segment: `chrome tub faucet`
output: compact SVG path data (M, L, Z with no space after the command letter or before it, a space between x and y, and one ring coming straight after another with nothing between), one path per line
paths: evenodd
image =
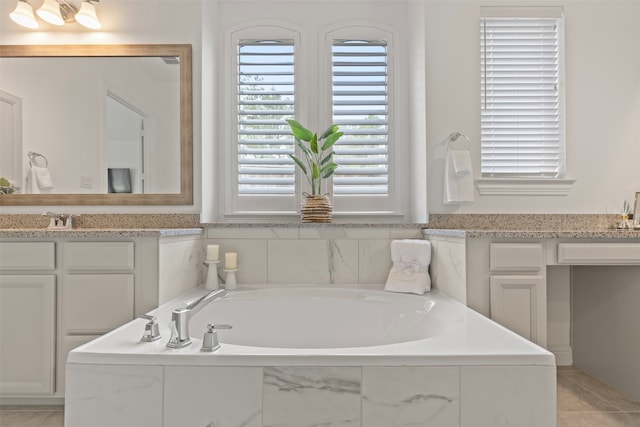
M211 291L200 298L188 304L186 307L173 310L171 320L171 337L166 346L170 348L184 348L192 343L189 333L189 322L194 315L211 302L220 298L224 298L227 294L227 290L222 289Z

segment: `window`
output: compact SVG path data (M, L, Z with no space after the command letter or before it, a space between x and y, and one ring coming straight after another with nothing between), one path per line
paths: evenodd
M388 195L388 93L387 70L387 42L383 40L334 40L332 52L333 120L345 134L335 146L335 162L340 165L334 174L333 187L334 194L371 194Z
M391 164L394 157L392 115L392 52L393 42L392 33L367 26L344 27L303 40L298 32L283 27L258 26L247 27L230 34L231 63L229 74L232 83L228 88L229 107L226 112L230 126L226 134L232 143L228 148L226 187L232 190L225 195L225 215L297 215L302 193L308 190L306 181L289 156L297 150L286 119L294 118L310 129L321 132L333 122L345 133L334 147L334 160L339 166L334 176L326 181L328 191L332 196L334 214L393 215L401 201L394 199L394 172Z
M238 45L237 100L237 191L239 195L264 194L294 194L295 175L293 162L287 154L294 154L294 141L285 119L294 118L294 40L240 40Z
M562 80L563 73L562 20L560 13L552 11L541 16L508 16L482 17L481 22L481 170L483 177L504 178L563 178L565 173L564 122Z

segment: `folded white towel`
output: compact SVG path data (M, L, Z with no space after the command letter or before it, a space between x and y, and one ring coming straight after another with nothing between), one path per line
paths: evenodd
M452 150L452 158L454 170L457 176L470 174L472 170L471 156L468 150Z
M49 190L53 188L53 185L51 175L47 167L32 166L32 169L35 175L35 181L37 185L40 190Z
M468 150L448 150L445 161L444 186L444 204L464 204L473 203L474 198L473 177L470 156ZM454 161L454 157L460 157L460 171L468 169L468 173L456 173ZM468 156L466 161L461 159ZM466 153L468 154L457 154L458 152Z
M40 190L37 184L36 176L35 172L32 167L30 167L28 173L26 183L26 192L29 194L40 194Z
M431 245L429 241L423 240L418 240L407 239L403 240L395 240L391 242L391 256L393 264L388 276L385 286L386 291L421 294L430 290L431 282L428 270L431 258Z

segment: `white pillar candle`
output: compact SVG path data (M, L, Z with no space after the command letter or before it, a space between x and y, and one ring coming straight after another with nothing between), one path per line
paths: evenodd
M219 245L215 245L211 244L212 245L207 245L207 261L218 261L219 259Z
M225 253L225 269L229 270L233 270L237 269L237 253L235 252L229 252Z

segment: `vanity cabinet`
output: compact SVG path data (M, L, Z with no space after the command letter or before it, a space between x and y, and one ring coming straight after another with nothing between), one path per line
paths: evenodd
M2 352L0 359L0 390L3 394L24 395L53 395L55 382L53 367L55 362L56 286L55 242L1 242L0 247L0 348Z
M546 346L546 289L543 247L541 243L515 243L493 242L489 244L490 294L490 317L494 320L526 338L542 346Z
M0 275L0 346L2 353L0 360L0 389L3 394L22 395L52 395L54 391L55 331L55 306L56 278L53 274L30 275L4 274Z
M424 230L425 238L432 242L433 251L430 271L433 287L477 311L553 352L559 365L570 365L574 363L573 348L583 344L582 354L605 352L614 346L597 347L593 339L595 326L604 319L593 315L592 325L583 320L576 321L576 310L572 310L572 298L579 294L582 298L585 313L592 315L596 306L600 312L605 307L611 310L604 317L611 319L622 315L609 305L604 297L616 289L624 289L628 284L637 293L637 279L627 279L631 271L637 274L640 263L640 235L635 232L620 234L616 230L551 232L474 230L470 232L459 230ZM605 372L609 364L593 365L588 368L615 383L614 377ZM621 334L608 335L608 330L602 333L612 340L620 340ZM631 359L638 361L638 352L631 351ZM624 343L616 341L619 346L628 348L627 338ZM637 299L630 297L630 304L637 304ZM585 297L589 289L593 290L589 298ZM625 366L622 360L616 366ZM629 367L628 372L638 369ZM603 237L592 237L596 233ZM640 386L635 393L640 394Z
M202 268L203 251L200 233L185 236L151 237L119 237L115 231L113 237L98 239L89 237L19 238L0 240L0 397L9 405L13 399L24 403L48 401L61 403L64 393L66 359L71 350L149 311L177 295L202 283Z
M91 340L133 319L135 315L135 247L140 242L128 241L63 241L62 246L62 259L63 257L60 310L60 329L59 372L63 373L68 353L74 348ZM65 378L60 374L57 380L58 390L63 390Z

